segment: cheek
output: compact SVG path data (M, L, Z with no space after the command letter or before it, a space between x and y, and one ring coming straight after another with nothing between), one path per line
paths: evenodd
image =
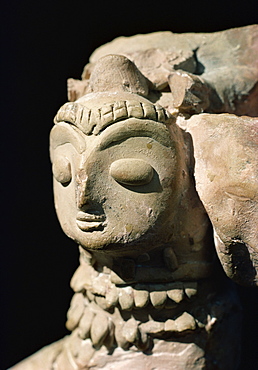
M158 220L160 216L164 214L167 209L170 208L169 201L170 191L164 191L161 193L152 193L146 194L132 191L123 187L118 184L111 184L108 191L106 193L106 199L103 205L103 208L106 214L109 223L112 223L112 227L120 227L126 224L130 229L130 224L134 230L145 229L154 224Z

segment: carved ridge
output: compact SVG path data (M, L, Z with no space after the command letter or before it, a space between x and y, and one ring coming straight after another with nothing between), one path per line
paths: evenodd
M59 110L54 120L55 124L62 122L66 122L74 125L81 129L86 135L92 134L97 135L105 128L112 123L129 118L150 119L162 123L167 123L171 117L169 113L165 109L158 105L139 102L135 100L126 100L124 101L117 101L111 104L105 104L101 107L91 109L77 102L75 103L65 103Z

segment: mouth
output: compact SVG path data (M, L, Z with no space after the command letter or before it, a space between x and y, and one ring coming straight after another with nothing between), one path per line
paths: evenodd
M105 220L105 215L103 214L91 213L87 213L80 211L79 211L76 218L76 223L79 228L83 231L89 231L102 230L104 226L103 224Z

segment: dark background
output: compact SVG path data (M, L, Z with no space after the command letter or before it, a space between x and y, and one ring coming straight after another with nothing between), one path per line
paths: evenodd
M1 159L2 168L1 193L1 326L0 368L5 369L43 346L60 338L66 334L64 324L72 293L68 283L78 264L78 254L76 245L65 236L61 230L56 217L53 204L51 172L48 150L48 137L54 115L60 106L67 101L66 94L66 81L67 77L80 78L83 67L94 49L118 36L128 36L139 33L170 30L174 32L212 32L257 23L257 1L235 2L167 1L148 2L144 1L66 1L4 0L1 7L2 13L2 44L1 48L3 59L1 66ZM258 328L253 324L257 315L257 290L239 288L244 309L245 319L243 342L244 358L242 369L255 369Z

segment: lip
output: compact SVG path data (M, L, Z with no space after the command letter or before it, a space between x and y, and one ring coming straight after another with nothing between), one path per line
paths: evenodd
M86 213L81 211L79 212L78 213L76 219L76 223L79 228L83 231L93 231L98 229L103 226L103 222L105 221L105 216L104 214Z

